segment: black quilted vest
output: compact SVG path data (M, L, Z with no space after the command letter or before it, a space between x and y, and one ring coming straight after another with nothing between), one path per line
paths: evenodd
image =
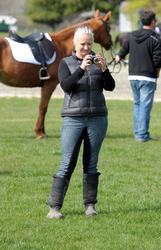
M102 73L100 69L97 64L92 64L89 70L86 70L83 76L77 83L75 88L70 92L66 92L64 98L64 102L61 114L63 116L103 116L107 114L107 109L104 96L103 93L103 82ZM63 59L66 63L71 73L71 74L80 66L81 62L80 60L73 56L71 56Z

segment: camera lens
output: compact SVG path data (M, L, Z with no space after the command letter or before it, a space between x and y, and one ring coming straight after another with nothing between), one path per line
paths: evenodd
M93 63L96 64L98 64L98 60L97 57L94 57L93 59Z
M94 54L91 58L92 63L97 64L98 64L98 59Z

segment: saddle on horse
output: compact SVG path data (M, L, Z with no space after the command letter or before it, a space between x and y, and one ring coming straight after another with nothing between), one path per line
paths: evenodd
M55 51L55 49L53 43L46 37L44 33L38 33L36 32L31 34L31 35L24 37L22 37L15 33L11 32L9 34L10 39L11 39L19 43L24 43L28 44L31 50L33 55L37 61L41 63L41 67L39 71L39 76L40 80L45 81L43 80L48 80L50 77L47 70L47 61L51 59Z

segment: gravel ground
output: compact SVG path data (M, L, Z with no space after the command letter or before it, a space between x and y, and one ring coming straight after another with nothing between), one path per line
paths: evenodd
M113 73L113 76L116 82L116 87L114 91L112 92L106 92L104 93L107 99L111 99L128 100L132 100L132 96L130 86L128 79L128 70L127 66L124 66L120 69L122 70L118 73ZM35 97L40 97L40 88L20 88L10 87L0 83L0 97L24 97L28 98ZM155 95L155 101L161 101L161 75L158 80L157 89ZM60 87L59 85L58 85L52 96L53 97L62 98L63 96L63 92Z

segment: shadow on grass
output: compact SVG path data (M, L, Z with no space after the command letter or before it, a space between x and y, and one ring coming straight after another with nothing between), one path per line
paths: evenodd
M97 216L86 216L84 210L75 210L71 209L71 210L62 209L62 212L65 217L70 216L85 216L87 218L95 218L99 217L103 215L105 215L109 217L113 215L114 216L116 217L118 215L127 215L133 213L144 213L157 212L161 212L161 206L148 206L150 207L138 208L137 207L126 209L111 210L102 210L97 209L98 213Z
M142 207L144 208L135 207L127 209L123 209L109 210L101 210L100 209L99 214L106 215L112 215L119 214L126 215L132 213L137 213L148 212L146 213L153 212L161 212L161 207L160 205L156 206L150 206L149 204L149 207Z
M87 218L96 218L98 216L99 217L103 215L103 216L105 215L109 217L110 216L115 216L126 215L136 213L144 213L157 212L161 212L161 206L148 206L150 207L145 207L141 208L137 207L127 209L123 209L111 210L109 212L108 208L107 210L102 210L97 209L98 213L97 216L90 216L89 217L85 215L85 213L83 209L81 211L70 209L72 210L62 210L62 214L63 213L65 217L68 216L85 216Z
M3 170L5 171L0 171L0 177L1 175L6 176L4 175L8 176L12 175L12 171L7 171Z
M133 139L136 143L134 136L130 134L108 134L107 132L106 139ZM152 138L154 139L147 141L150 142L157 142L161 140L161 137L160 136L156 137L153 138L153 135Z
M9 134L7 135L0 136L0 139L6 139L11 138L13 140L14 139L18 139L16 140L21 139L26 139L31 140L32 138L32 140L36 138L33 136L28 136L24 135L26 136L22 135L11 135Z
M80 216L84 215L84 211L83 210L81 211L75 210L71 210L65 211L64 209L64 212L62 211L65 216L69 216L67 215L72 216Z
M14 139L14 138L18 140L19 139L23 139L27 140L25 139L29 140L42 141L40 140L54 139L52 138L58 139L60 138L60 134L55 134L57 135L48 135L45 137L40 139L36 139L36 138L33 134L32 136L20 135L11 135L13 136L9 135L6 135L0 136L0 139L5 139L10 138Z
M114 139L126 139L124 138L134 139L134 136L131 134L116 134L118 133L112 134L108 134L107 132L106 138L109 139L107 138Z

